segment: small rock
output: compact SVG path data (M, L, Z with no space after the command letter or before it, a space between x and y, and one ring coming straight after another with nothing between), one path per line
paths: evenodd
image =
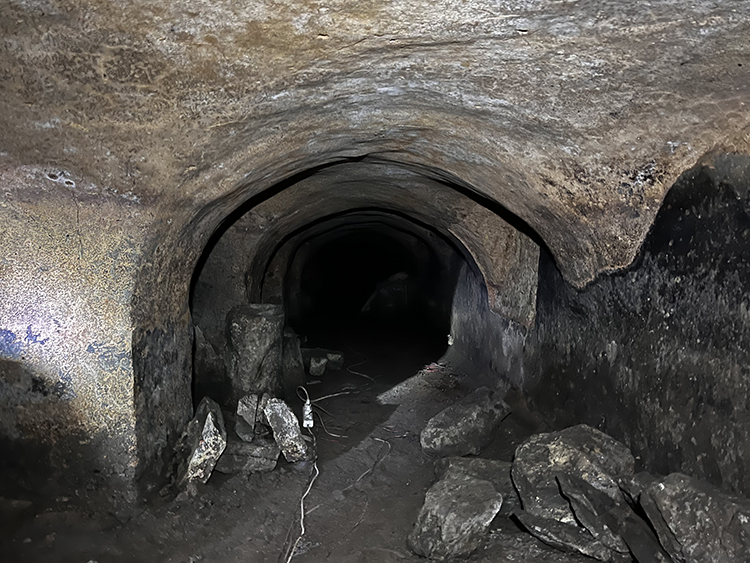
M525 510L533 515L554 519L567 524L576 524L576 520L568 502L561 496L556 476L562 473L582 479L614 500L623 498L617 483L622 476L633 476L635 461L631 453L624 445L596 429L583 425L579 425L557 432L533 435L516 449L512 470L512 476Z
M247 442L252 442L255 436L255 429L258 412L259 397L254 394L249 394L242 397L238 402L236 413L235 430L238 436L243 440Z
M477 455L491 441L501 421L511 413L510 408L497 393L486 387L480 387L460 401L442 411L430 420L421 434L420 439L423 450L429 454L443 456Z
M311 357L310 360L310 365L309 372L311 376L318 377L324 375L328 362L327 358L323 358Z
M416 554L440 561L455 557L464 557L470 555L478 546L502 505L502 497L489 481L481 480L459 472L448 472L444 479L440 480L427 491L424 504L419 514L416 524L407 541L410 549Z
M292 463L302 461L309 460L312 454L312 447L308 448L301 432L298 420L285 402L279 399L270 398L264 408L264 413L273 432L274 438L286 460Z
M225 474L232 474L239 473L245 475L253 473L271 471L276 467L278 458L280 454L280 448L275 442L261 438L257 438L253 443L249 443L238 441L229 441L223 454L216 465L215 470Z
M222 414L218 404L208 397L204 397L196 410L195 416L188 424L180 439L177 447L181 460L177 475L177 481L178 485L195 481L206 483L210 476L216 463L226 447L226 433Z
M344 363L344 356L342 353L334 352L327 352L326 355L327 362L327 366L331 369L335 371L342 370Z
M440 458L435 463L435 472L438 479L442 479L449 471L463 473L472 477L488 481L493 484L496 491L502 495L503 503L500 513L502 515L510 515L517 509L521 508L520 500L513 485L511 477L511 470L512 464L509 462L479 458L455 457Z
M641 496L641 504L664 547L675 561L689 563L716 563L748 561L750 550L750 499L726 494L706 483L679 473L674 473L652 483Z

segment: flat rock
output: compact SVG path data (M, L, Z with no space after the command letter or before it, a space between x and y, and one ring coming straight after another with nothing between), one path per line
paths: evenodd
M309 371L310 375L315 377L319 377L325 374L326 369L328 361L326 357L319 358L317 357L311 357L310 360L310 364Z
M480 551L471 558L478 563L592 563L597 560L577 553L565 552L551 547L531 535L517 532L513 533L506 530L493 530L486 539Z
M204 397L197 408L194 418L187 425L178 443L177 450L182 458L178 471L177 478L178 485L198 481L202 483L207 482L218 460L221 456L226 446L227 437L222 413L217 403L208 397Z
M519 499L511 478L511 462L479 458L459 457L448 457L439 459L435 463L435 472L438 479L442 479L448 472L457 472L490 482L498 493L502 495L503 503L500 514L509 515L521 507Z
M215 467L216 471L226 474L246 474L272 471L276 466L281 450L275 442L262 438L257 438L252 444L242 441L230 440L224 452Z
M308 461L314 454L311 447L306 444L301 432L299 422L294 414L285 402L279 399L271 398L264 407L264 413L273 433L274 439L280 448L286 460L290 462Z
M420 436L420 442L425 453L442 456L478 455L491 441L501 421L511 413L510 408L498 393L486 387L480 387L455 404L450 406L439 413L429 421Z
M477 548L487 532L492 521L501 509L502 497L490 482L472 477L463 473L449 471L444 478L437 482L427 491L424 504L421 509L415 525L407 541L409 547L414 553L434 560L443 561L450 558L468 556Z
M247 442L252 442L255 436L256 420L258 416L258 410L260 399L258 395L254 394L249 394L242 397L238 402L236 413L235 431L239 438Z
M706 483L679 473L674 473L652 483L641 496L641 504L653 526L662 544L676 562L684 563L721 563L750 561L750 499L726 494Z
M561 550L578 553L607 563L629 563L633 560L627 555L618 553L608 548L593 536L584 528L574 525L563 523L553 519L537 516L525 511L517 511L516 516L529 533L550 546Z
M511 474L525 510L537 516L554 519L564 523L575 524L576 520L567 500L561 496L556 477L562 473L583 480L616 501L622 497L618 484L620 477L633 475L635 461L631 453L624 445L598 430L585 425L579 425L561 431L534 435L517 448Z

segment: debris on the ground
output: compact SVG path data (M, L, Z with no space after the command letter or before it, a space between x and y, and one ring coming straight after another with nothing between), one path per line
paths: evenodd
M232 385L232 395L235 400L248 393L261 394L267 392L274 396L282 394L282 365L284 313L282 306L269 304L245 304L232 308L227 317L227 373Z
M227 437L222 413L218 404L208 397L204 397L198 406L194 417L187 425L178 443L177 450L180 457L180 463L177 474L177 486L196 481L206 483L210 477L216 463L225 449Z
M258 437L251 444L243 441L229 440L225 450L215 467L216 471L226 474L232 474L239 473L244 475L252 473L272 471L276 466L281 451L278 445L273 441Z
M471 554L478 546L487 532L492 521L501 509L503 499L491 483L462 473L449 471L444 478L433 485L426 494L425 501L413 530L408 538L408 546L417 554L435 560L442 561L456 557L465 557Z
M318 358L320 357L311 357L309 371L310 375L315 377L319 377L325 374L326 369L328 361L327 357Z
M690 563L705 562L734 562L747 561L750 556L750 499L731 495L722 492L708 484L680 473L673 473L652 483L641 496L641 503L661 542L675 561Z
M486 387L480 387L458 402L439 413L429 421L421 434L420 439L423 450L428 454L446 456L476 455L491 442L501 421L510 414L511 410L498 393Z
M313 445L308 445L302 435L298 419L286 403L280 399L270 398L264 408L264 412L269 425L272 429L274 438L286 460L292 463L302 461L309 461L315 457Z
M238 402L236 411L235 430L239 438L247 442L252 442L255 436L255 430L258 413L258 407L260 399L257 395L252 393L242 397Z
M318 377L322 376L327 370L337 371L343 369L345 358L342 352L320 348L302 348L301 353L305 367L311 376Z
M479 458L457 457L439 458L435 463L435 471L437 478L441 479L450 472L462 473L475 478L491 482L497 492L503 496L503 504L500 514L509 515L521 507L520 500L511 480L511 472L512 462Z
M568 501L561 494L556 477L561 473L582 479L596 489L605 493L614 500L623 499L617 483L620 478L633 475L635 460L627 447L600 431L585 425L577 425L561 431L534 435L517 448L512 470L512 476L525 510L538 517L549 518L568 524L576 524L576 519Z

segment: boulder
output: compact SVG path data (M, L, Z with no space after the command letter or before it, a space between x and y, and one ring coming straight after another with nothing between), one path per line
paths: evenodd
M177 451L180 458L177 474L177 486L197 481L203 483L207 482L218 460L225 449L227 436L221 411L217 403L208 397L204 397L196 410L195 416L187 425L177 445Z
M481 480L459 472L449 471L444 478L437 482L427 491L424 504L418 516L417 521L407 541L409 548L416 554L435 560L442 561L456 557L466 557L476 549L487 532L492 521L501 509L502 497L489 481Z
M279 447L275 442L262 438L256 438L255 442L250 443L234 440L228 441L226 448L215 467L216 471L226 474L246 474L271 471L276 467L279 456L281 452Z
M457 472L490 482L498 493L502 495L503 503L500 513L502 515L510 515L516 510L521 508L520 500L513 485L511 477L511 470L512 464L509 462L479 458L457 457L440 458L435 463L435 472L438 479L442 479L448 472Z
M585 481L595 489L604 493L614 500L619 501L623 498L617 483L620 478L633 475L635 461L631 453L624 445L598 430L585 425L579 425L561 431L534 435L517 448L511 473L525 511L537 516L575 525L576 519L568 501L562 497L556 477L560 474L565 474Z
M708 484L680 473L674 473L652 483L641 495L641 504L665 549L677 563L718 563L750 561L750 499L730 495L722 492Z
M297 418L285 402L279 399L270 398L263 410L276 442L287 461L292 462L306 461L315 457L311 446L308 446L302 435Z
M232 309L227 316L227 369L232 388L232 397L236 400L248 393L262 394L266 392L274 396L282 394L282 376L283 372L282 359L284 314L281 306L269 304L243 304Z
M492 440L501 421L511 412L509 407L498 393L486 387L480 387L455 404L450 406L431 419L421 433L420 442L425 453L442 456L450 456L477 455Z

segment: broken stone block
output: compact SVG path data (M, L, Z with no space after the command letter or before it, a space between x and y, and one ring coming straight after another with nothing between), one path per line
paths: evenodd
M324 375L328 362L327 358L323 358L311 357L310 360L310 365L309 372L311 376L318 377Z
M511 413L510 408L497 393L486 387L480 387L455 404L450 406L431 419L421 433L420 442L425 453L442 456L452 456L475 455L490 443L501 421Z
M274 438L283 453L286 460L292 463L302 461L309 460L312 452L303 438L297 418L285 402L279 399L271 398L265 406L263 410L273 433Z
M344 363L344 354L337 352L327 352L326 355L327 363L327 367L335 371L342 370Z
M256 419L258 415L258 411L259 397L254 394L247 394L239 400L236 412L235 431L239 438L247 442L252 442L255 436Z
M269 304L245 304L232 308L227 317L227 365L228 375L232 385L232 396L236 400L248 393L261 394L267 392L277 397L282 391L282 357L284 316L282 306Z
M226 474L232 474L239 473L244 475L252 473L272 471L276 467L278 458L281 452L279 447L275 442L262 438L258 438L252 443L233 440L229 441L225 450L215 467L216 471Z
M584 528L574 525L563 523L553 519L536 516L525 511L518 511L515 516L531 534L548 545L566 551L575 552L609 563L632 563L632 558L627 555L621 554L609 549L596 539Z
M208 397L204 397L196 410L195 416L187 425L178 443L177 450L182 460L178 468L177 479L178 486L188 483L198 481L206 483L226 446L226 431L224 425L223 416L217 403Z
M502 495L503 503L500 513L502 515L509 515L521 507L520 501L511 479L511 470L512 464L509 462L479 458L455 457L440 458L435 463L435 472L438 479L442 479L448 472L459 472L492 483L496 491Z
M561 431L534 435L517 448L511 474L525 511L537 516L554 519L564 523L575 524L576 520L568 502L561 496L556 476L561 473L582 479L614 500L618 500L622 497L618 485L619 478L633 475L635 461L631 453L624 445L598 430L584 425L579 425Z
M747 561L750 553L750 499L726 494L706 483L679 473L674 473L652 483L641 496L641 504L664 547L674 560L681 563L715 563Z
M630 514L631 510L625 503L623 499L616 501L612 499L606 494L594 488L587 482L581 479L561 473L556 478L563 497L569 502L578 523L589 532L592 536L606 547L623 555L628 552L628 547L619 534L625 518Z
M444 479L437 482L427 491L424 504L420 512L415 525L407 541L409 548L416 554L435 560L442 561L456 557L466 557L476 549L502 506L502 496L494 490L492 483L457 472L448 472Z

